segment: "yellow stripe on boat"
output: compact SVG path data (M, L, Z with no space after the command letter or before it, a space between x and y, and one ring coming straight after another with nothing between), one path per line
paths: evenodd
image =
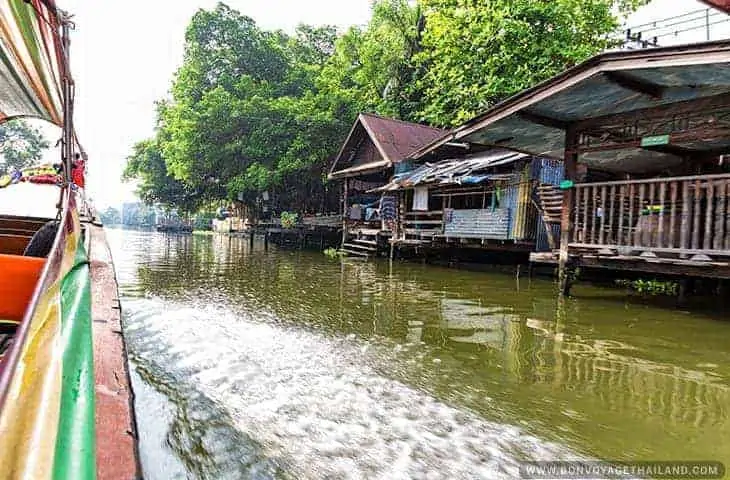
M57 279L41 296L28 333L28 337L21 353L20 362L10 385L4 408L0 414L0 464L3 470L3 479L37 479L50 478L53 465L52 461L55 450L61 390L62 356L60 349L60 286Z

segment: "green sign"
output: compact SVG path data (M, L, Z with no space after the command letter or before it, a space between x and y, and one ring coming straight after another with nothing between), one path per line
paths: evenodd
M574 182L570 180L564 180L560 183L559 188L562 190L567 190L573 188L574 184Z
M670 135L666 134L668 135L663 135L643 137L641 140L641 147L648 147L653 146L664 145L669 144L670 139Z

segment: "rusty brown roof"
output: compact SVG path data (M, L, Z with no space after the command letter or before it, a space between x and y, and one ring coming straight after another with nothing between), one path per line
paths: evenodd
M368 113L360 113L359 119L378 149L386 160L392 163L397 163L408 157L414 151L445 135L446 131L428 126L384 117Z
M330 178L337 178L339 172L349 175L349 167L347 159L353 151L357 151L361 146L361 140L365 134L374 144L382 159L371 163L379 169L386 169L408 157L411 153L445 135L446 131L433 127L384 117L369 113L360 113L333 164L330 173Z

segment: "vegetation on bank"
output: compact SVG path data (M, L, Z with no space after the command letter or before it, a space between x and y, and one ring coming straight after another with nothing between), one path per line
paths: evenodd
M156 136L136 143L128 159L124 178L138 180L141 199L191 213L212 202L237 200L251 206L258 205L264 191L273 199L275 211L323 211L336 204L337 187L325 183L326 170L360 110L445 127L456 125L508 96L549 77L611 46L621 16L647 0L556 0L548 2L496 0L470 2L447 0L381 0L374 2L369 24L338 33L334 27L300 25L293 34L262 29L251 19L221 3L212 10L198 10L186 30L184 61L173 78L170 98L158 101Z
M345 255L344 254L344 253L339 250L335 248L328 248L323 251L324 255L330 259L337 259Z
M616 285L636 292L643 295L652 296L677 296L679 293L679 285L677 282L657 280L655 279L638 279L634 280L620 279L615 281Z
M8 173L15 169L20 170L35 165L42 159L43 153L50 145L48 141L38 129L33 127L23 120L11 120L4 123L0 124L0 157L2 161L0 164L0 174Z

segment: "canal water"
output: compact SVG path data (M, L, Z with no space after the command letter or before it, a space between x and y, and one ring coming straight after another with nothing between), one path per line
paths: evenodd
M191 478L369 478L396 479L517 478L520 460L591 458L614 460L721 460L730 466L730 321L724 311L688 312L625 297L622 291L578 285L575 298L558 303L552 282L501 273L472 272L417 264L331 260L318 252L286 251L256 243L251 250L245 239L211 236L167 236L156 233L108 230L119 278L126 338L131 359L142 463L146 479Z

